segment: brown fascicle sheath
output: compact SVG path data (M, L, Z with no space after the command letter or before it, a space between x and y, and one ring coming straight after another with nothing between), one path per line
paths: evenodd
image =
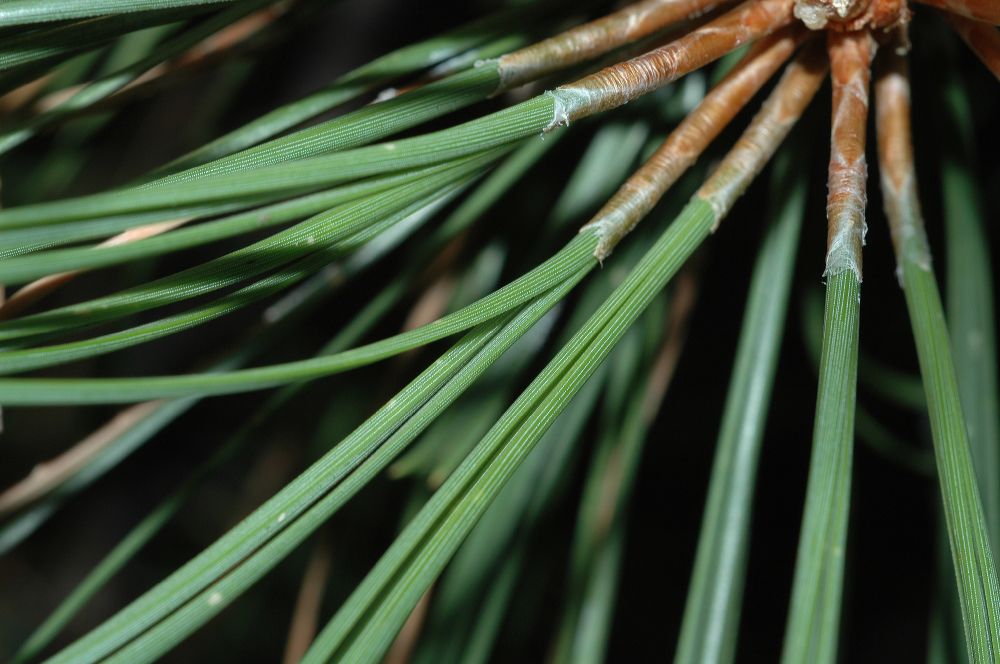
M868 31L850 33L828 32L828 43L833 89L831 148L828 177L827 217L828 223L828 245L825 275L832 276L848 270L853 271L860 282L862 273L862 249L866 229L865 220L867 168L865 147L871 63L877 45Z
M572 83L561 86L548 93L554 97L556 102L555 117L550 128L584 117L619 107L715 60L738 47L767 35L792 22L792 0L749 0L744 3L677 40L639 56L611 66Z
M941 14L946 21L962 38L983 63L996 77L1000 80L1000 31L990 25L955 14L945 12Z
M675 23L698 16L729 0L642 0L594 21L573 28L552 37L500 57L497 61L501 82L501 90L515 87L572 65L584 62L641 38L648 36Z
M750 124L717 168L697 192L697 196L708 203L714 211L715 228L768 162L807 107L826 78L828 68L822 42L817 41L806 45L798 56L786 69L778 83Z
M584 228L599 224L605 224L616 229L616 236L624 236L653 208L664 194L697 159L708 146L791 55L796 47L809 33L800 26L789 26L768 38L759 41L680 123L656 151L617 191Z
M881 62L875 85L876 99L876 127L883 202L898 261L906 260L925 269L930 269L930 254L922 224L916 182L911 124L911 105L909 79L905 58L892 54Z

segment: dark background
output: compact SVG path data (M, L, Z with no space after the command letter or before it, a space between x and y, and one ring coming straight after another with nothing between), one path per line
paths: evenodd
M645 451L630 514L627 550L609 661L661 661L673 656L716 439L754 256L767 210L766 172L701 251L700 293L685 352ZM460 24L489 3L401 3L351 0L335 4L289 30L288 38L263 50L252 67L236 63L196 76L153 98L139 101L93 136L78 171L53 190L64 196L118 184L282 103L296 98L384 52ZM809 457L816 379L800 332L804 299L820 291L825 239L824 196L830 91L825 88L792 138L812 144L810 199L759 473L748 577L740 637L740 662L775 661L780 654ZM108 550L263 400L257 394L204 401L67 506L31 538L0 560L0 658L12 651ZM927 625L936 576L937 484L892 462L860 442L856 445L841 652L842 661L922 661ZM253 446L210 481L176 519L74 620L63 644L81 635L202 549L304 468L317 451L309 445L323 410L356 392L377 397L385 387L378 367L319 382L257 433ZM938 160L947 139L941 128L940 83L959 76L974 93L978 173L992 245L996 246L1000 180L998 129L1000 90L995 79L926 10L918 11L913 30L914 131L923 206L940 279L944 269ZM170 661L274 661L280 658L306 554L301 550L166 659ZM870 144L869 228L862 301L861 350L900 370L916 374L916 359L879 194L874 145ZM506 624L496 661L540 661L561 606L566 553L572 532L578 486L542 530L530 576L519 586L520 605L536 607ZM408 488L384 479L375 482L334 518L324 533L334 552L334 572L321 617L325 621L392 540ZM0 485L10 484L105 421L115 408L5 410ZM260 310L252 309L183 334L50 374L117 375L188 371L232 343ZM523 242L544 217L593 133L594 124L581 125L481 223ZM222 252L214 245L146 264L89 275L53 300L53 304L75 301L191 265ZM58 135L33 140L0 166L6 206L38 199L31 176L61 140ZM304 356L335 331L366 298L366 289L347 289L268 362ZM861 391L860 402L916 448L930 449L927 420ZM500 105L495 99L437 123L448 124ZM750 116L745 111L718 144L727 147ZM398 316L377 331L381 337L399 327ZM586 464L575 465L577 486Z

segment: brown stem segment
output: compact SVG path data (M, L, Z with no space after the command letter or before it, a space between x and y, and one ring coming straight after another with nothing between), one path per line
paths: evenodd
M652 156L625 182L584 228L600 225L615 229L617 237L609 237L610 241L615 242L633 229L638 222L647 215L665 193L698 158L707 147L791 55L798 44L808 35L801 26L789 26L772 36L757 43L719 84L715 86L675 129Z
M23 286L5 301L0 302L0 321L16 317L26 309L73 280L86 270L76 270L44 276ZM174 229L189 222L192 218L186 217L129 229L104 241L96 246L105 247L127 244L152 237Z
M995 0L916 0L919 2L956 14L994 25L1000 25L1000 3Z
M296 664L301 661L315 637L324 593L330 574L332 556L329 548L324 540L320 540L312 551L301 583L288 634L283 661L284 664Z
M867 167L865 155L866 128L871 70L870 65L877 46L869 32L849 33L831 32L827 35L833 85L833 100L831 150L829 169L827 212L828 236L825 276L832 276L848 270L854 271L860 283L862 275L862 248L867 228L865 222Z
M5 517L45 497L87 466L123 433L142 421L163 404L159 401L151 401L138 404L122 411L105 424L58 456L36 465L29 475L0 493L0 517Z
M924 380L936 459L968 651L968 661L975 664L1000 661L1000 630L998 626L1000 593L994 557L964 417L954 363L949 352L949 335L931 264L924 226L917 201L910 122L909 79L905 64L896 52L881 60L876 88L879 151L886 208L895 246L899 274L911 320L921 373Z
M500 57L497 62L501 80L501 90L512 88L575 64L581 63L651 34L680 21L696 17L709 11L726 0L642 0L604 17Z
M916 185L916 176L911 135L911 105L909 79L905 58L894 55L882 63L876 83L876 124L883 202L899 264L905 260L926 270L931 268L930 252L922 224Z
M1000 31L990 25L961 16L945 12L942 15L949 24L961 37L969 47L992 73L1000 80Z
M827 64L821 41L807 45L788 67L777 85L749 126L712 175L696 194L713 208L717 225L767 163L808 106L826 77Z
M258 34L273 23L288 11L290 3L280 2L252 13L209 36L183 53L148 70L107 98L98 103L105 107L127 98L135 90L183 69L195 69L201 65L210 63ZM41 113L49 111L63 104L87 86L87 84L80 84L52 92L39 99L34 105L34 112Z
M651 426L655 420L667 390L672 380L687 339L691 314L698 296L699 286L698 275L691 268L686 268L679 276L672 289L667 331L664 342L654 361L642 398L642 420L646 426Z
M719 58L742 45L774 32L792 21L792 0L749 0L720 17L672 42L635 58L613 65L570 84L561 86L550 92L555 101L555 117L549 129L587 116L619 107Z
M422 634L432 596L433 588L429 588L423 595L415 606L383 659L383 664L409 664L412 660Z

